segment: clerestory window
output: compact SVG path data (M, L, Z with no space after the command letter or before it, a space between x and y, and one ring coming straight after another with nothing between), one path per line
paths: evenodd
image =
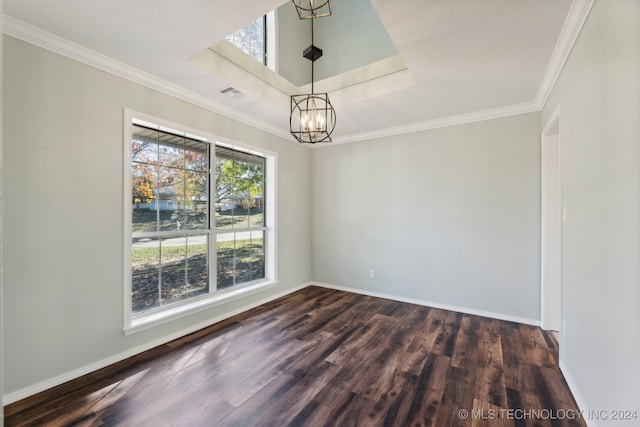
M225 39L249 55L267 66L267 15L261 17L242 28L227 36Z
M232 44L251 57L255 59L272 70L276 71L276 12L272 11L225 37L225 40Z

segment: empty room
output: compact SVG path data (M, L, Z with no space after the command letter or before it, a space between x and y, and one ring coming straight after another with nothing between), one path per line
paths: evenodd
M640 0L201 0L188 1L2 0L0 187L0 366L1 426L542 426L623 427L640 425Z

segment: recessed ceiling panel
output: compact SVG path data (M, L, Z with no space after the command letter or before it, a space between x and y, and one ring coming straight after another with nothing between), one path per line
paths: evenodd
M314 62L314 82L321 92L333 92L348 89L347 93L360 99L407 88L414 84L401 57L369 0L332 0L332 16L314 19L313 44L323 50L323 56ZM194 57L194 61L219 76L250 93L257 94L287 109L289 95L310 92L312 62L303 57L303 51L312 44L312 20L300 20L292 3L288 1L275 10L275 50L276 58L274 70L267 67L226 40L220 41ZM267 31L274 31L268 27Z

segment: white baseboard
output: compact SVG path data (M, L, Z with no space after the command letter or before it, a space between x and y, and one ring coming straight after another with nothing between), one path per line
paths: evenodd
M587 405L585 400L576 383L573 375L572 375L570 370L564 362L563 360L559 360L559 367L575 400L579 410L584 411L585 414L587 414L589 410L589 406ZM586 415L584 415L583 418L585 422L588 427L598 427L596 420L592 419Z
M144 344L126 351L55 377L38 383L3 396L2 401L3 406L5 406L49 389L87 374L121 361L163 344L182 337L207 327L226 319L256 307L305 288L313 283L305 283L305 284L292 288L274 295L270 295L256 302L226 313L198 324Z
M266 303L313 285L326 288L398 301L474 315L536 326L540 326L540 321L538 320L472 309L393 295L354 288L317 282L309 282L268 297L233 311L225 313L209 320L190 327L107 358L33 385L8 394L3 396L2 402L5 406L85 375L171 341L212 325L216 323ZM573 388L566 374L565 376L573 393ZM579 405L578 395L574 393ZM598 427L590 424L589 427Z
M403 297L389 294L336 285L317 282L311 283L316 286L348 292L376 297L402 302L446 310L454 311L466 314L474 315L513 322L535 326L540 326L539 320L510 315L479 310L463 307L437 303L429 301Z

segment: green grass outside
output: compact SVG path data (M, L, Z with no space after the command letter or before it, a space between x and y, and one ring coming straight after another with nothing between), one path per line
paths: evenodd
M134 208L132 211L132 226L133 232L150 232L157 231L158 219L162 230L174 230L179 222L188 229L203 229L207 227L207 218L205 213L200 211L159 211L159 219L158 212L148 209L138 209ZM251 226L257 226L264 223L264 213L262 209L251 209L247 210L232 210L221 212L215 212L215 224L217 229L245 228Z
M218 242L216 246L219 257L231 257L235 248L236 255L240 258L250 256L252 252L262 252L262 244L255 241L247 240L239 240L235 242L235 247L233 241ZM187 255L187 250L189 257L203 255L207 254L207 244L199 244L197 245L189 245L188 248L184 246L170 246L162 247L162 253L163 263L183 260ZM159 257L159 248L154 247L148 248L134 248L132 251L132 263L136 266L151 264L157 262Z
M159 255L159 248L155 247L151 247L149 248L133 248L132 253L132 261L134 265L139 264L147 264L157 262ZM162 248L162 257L164 262L176 261L185 258L187 254L187 249L183 246L167 246ZM189 256L206 255L207 251L207 244L199 244L197 245L188 245L188 252Z

